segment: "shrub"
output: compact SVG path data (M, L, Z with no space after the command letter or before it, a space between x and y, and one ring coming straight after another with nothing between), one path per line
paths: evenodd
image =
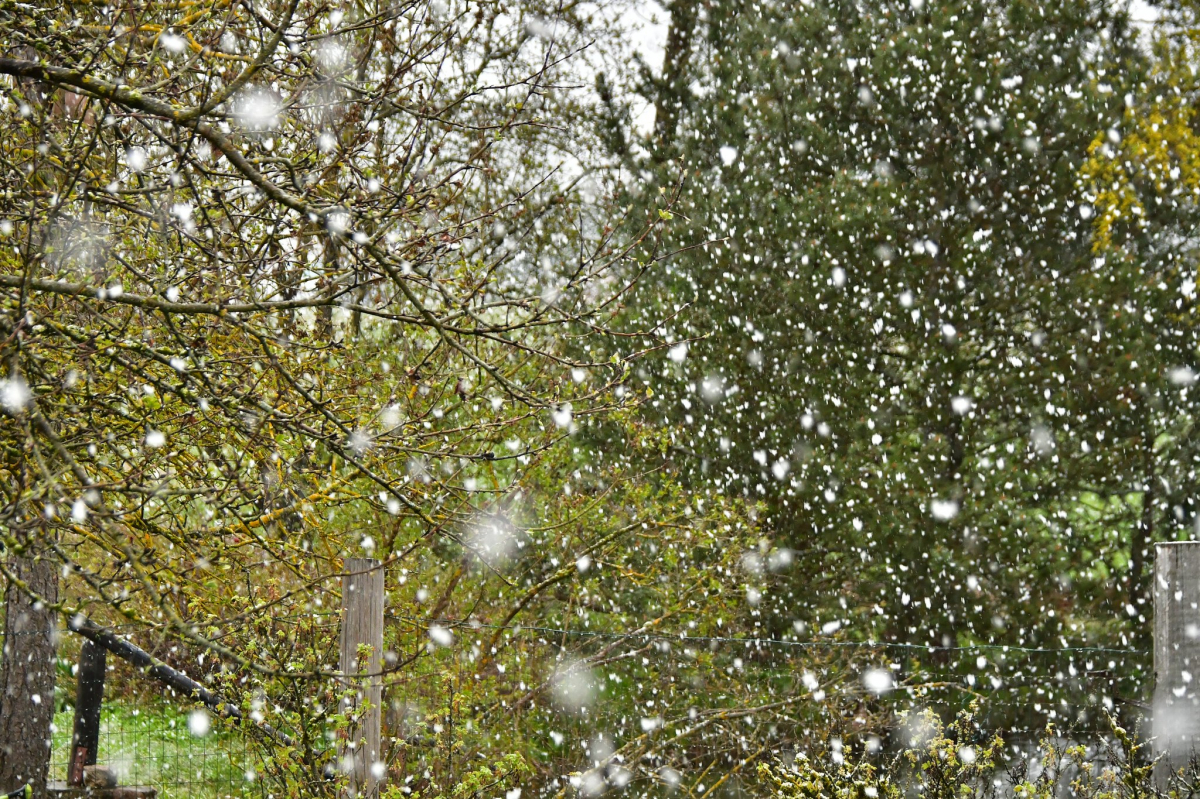
M904 727L912 735L906 748L891 757L865 754L855 757L834 750L821 758L798 755L791 765L761 763L758 773L776 799L897 799L916 796L926 799L991 799L998 796L1014 796L1018 799L1058 799L1069 796L1081 799L1143 799L1148 796L1175 799L1200 795L1200 770L1195 762L1171 776L1162 791L1155 788L1147 745L1107 716L1109 735L1089 745L1065 740L1051 724L1040 740L1037 759L1005 758L1002 736L985 734L975 722L972 708L945 725L931 710L906 717Z

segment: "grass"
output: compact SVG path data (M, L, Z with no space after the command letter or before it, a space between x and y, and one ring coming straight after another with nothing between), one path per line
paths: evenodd
M256 792L246 778L245 751L239 735L215 727L205 735L195 735L189 729L189 711L166 705L148 705L111 701L103 705L98 763L115 769L121 785L141 785L156 788L160 799L218 799L247 796ZM68 708L56 714L50 779L66 780L74 709Z

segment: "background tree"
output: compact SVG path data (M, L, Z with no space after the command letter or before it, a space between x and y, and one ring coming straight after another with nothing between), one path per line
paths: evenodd
M1195 313L1197 180L1194 70L1197 60L1194 26L1196 10L1191 3L1167 4L1148 33L1154 67L1127 97L1123 116L1106 130L1097 131L1080 175L1083 188L1094 209L1092 242L1099 262L1139 276L1125 301L1126 318L1134 319L1147 344L1129 355L1140 363L1138 391L1147 396L1146 424L1152 445L1147 453L1145 488L1135 500L1140 518L1132 561L1141 564L1149 558L1152 542L1195 533L1196 447L1192 407L1197 365Z
M1104 642L1121 647L1145 629L1145 551L1151 534L1160 429L1151 421L1174 362L1141 320L1163 314L1175 300L1158 273L1139 264L1097 259L1079 175L1094 136L1118 120L1143 68L1124 14L1100 3L813 3L798 9L723 2L695 6L673 2L663 75L646 86L658 110L647 164L688 173L668 242L707 245L680 253L630 301L637 323L679 343L638 373L657 392L647 411L675 429L671 454L688 481L765 502L764 532L795 564L767 590L762 611L775 636L806 638L823 630L854 638L949 646L985 642L1037 647ZM1009 656L1001 662L950 652L907 659L902 672L915 683L950 665L966 683L1037 687L1023 704L1036 716L1057 716L1053 704L1065 689L1082 704L1137 690L1144 663L1121 664L1130 682L1119 686L1103 668Z

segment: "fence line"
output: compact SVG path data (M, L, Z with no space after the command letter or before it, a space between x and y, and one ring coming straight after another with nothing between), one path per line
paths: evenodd
M457 630L466 629L506 630L512 633L531 632L580 638L593 637L611 640L636 639L700 644L723 643L803 649L835 648L898 649L931 653L985 651L998 651L1007 653L1038 654L1089 653L1129 656L1151 656L1151 650L1093 645L1050 647L1025 646L1018 644L976 643L945 645L873 640L855 641L810 639L801 641L767 637L699 636L682 632L670 633L638 629L621 631L573 629L516 623L505 626L482 622L472 618L431 618L385 613L385 620L404 622L420 627L435 625ZM329 627L340 626L341 613L337 611L304 611L304 612L270 616L275 621L291 621L330 618ZM111 632L126 630L146 633L173 629L168 626L152 627L127 623L118 625L104 625L104 629ZM225 625L238 621L240 616L229 619L205 620L202 625L218 624Z
M943 652L994 651L1040 654L1088 653L1130 656L1149 656L1152 652L1143 649L1100 646L1034 647L1015 644L978 643L946 645L871 640L863 641L819 640L814 639L799 641L766 637L700 636L683 633L666 633L639 629L620 631L573 629L514 623L506 626L485 623L469 617L464 619L443 617L431 618L385 613L386 620L408 623L418 627L440 626L456 630L466 629L507 630L514 634L529 632L585 638L590 637L612 640L635 639L690 643L724 643L804 649L826 648L902 649L932 653ZM336 611L308 611L299 613L271 617L277 621L300 620L340 616ZM331 622L329 626L336 626L337 622Z
M869 653L895 651L910 656L884 705L897 708L960 703L964 690L984 691L978 719L984 726L1010 729L1011 740L1025 745L1048 717L1083 735L1096 732L1102 705L1088 702L1087 695L1118 697L1118 684L1144 667L1145 651L1099 647L1020 647L996 645L925 646L863 641L791 641L759 637L674 635L644 630L618 632L545 626L509 626L388 614L388 627L418 631L401 637L421 657L387 677L385 707L398 700L403 707L387 728L389 769L406 756L410 776L431 769L467 768L471 760L454 754L457 740L480 757L493 757L483 726L474 732L466 722L501 724L509 738L552 753L541 769L564 775L586 767L592 739L605 735L617 746L639 735L646 717L662 716L656 723L676 723L692 704L706 714L737 708L759 693L820 706L823 701L800 680L810 654L844 652L856 656L819 677L832 713L855 694L871 699L858 673L870 667ZM137 698L107 704L98 761L122 767L128 779L158 786L162 799L210 799L264 795L265 783L242 778L253 762L239 732L198 738L189 731L189 715L157 700L148 704ZM548 680L536 702L512 712L525 689L488 711L474 698L453 713L461 718L430 718L453 706L453 698L476 681L479 664L470 651L498 631L505 632L505 648L495 661L509 670L489 677L516 688L519 680ZM576 662L589 666L595 685L586 711L564 713L557 703L553 676ZM1077 677L1068 675L1067 662L1090 654L1111 656L1119 665L1099 673L1079 667ZM702 745L716 752L732 751L740 733L733 726ZM54 774L61 779L68 771L69 722L55 752ZM762 723L813 724L812 710L776 713ZM454 643L448 647L423 637L428 626L454 627ZM976 671L973 656L987 651L1012 655ZM1043 720L1012 726L1012 708L1021 708ZM156 687L125 681L139 697L161 697ZM319 618L321 629L338 626L336 614L292 614ZM664 743L666 762L693 755ZM706 651L702 662L682 656L683 645ZM435 721L448 727L439 737L430 731ZM614 672L624 679L617 689L608 681ZM598 661L590 660L615 643L617 647ZM639 710L651 698L661 710ZM1004 678L992 688L985 674ZM395 741L415 735L428 744L410 737L400 750ZM567 666L557 666L570 643ZM971 672L980 680L979 686L965 682ZM674 655L661 646L674 643ZM641 654L652 660L643 667Z
M978 700L977 724L1006 731L1006 739L1024 746L1048 720L1081 734L1096 734L1105 710L1124 703L1131 714L1149 681L1149 652L1138 648L1089 645L1056 647L993 643L922 644L894 641L693 634L656 629L649 623L627 630L489 623L473 618L433 618L383 611L381 585L377 612L391 630L394 652L383 653L396 666L357 675L383 677L383 699L370 704L387 712L381 755L393 784L405 777L449 784L473 764L493 762L517 744L538 764L540 788L530 796L550 793L569 774L596 767L596 753L635 745L632 756L678 765L741 762L747 724L754 724L762 741L811 741L813 732L853 736L857 713L874 714L874 729L898 710L937 707L945 712ZM135 670L102 722L99 762L121 762L135 781L155 782L164 798L246 797L271 793L266 781L254 775L255 752L241 733L223 729L221 736L196 735L195 716L161 701L141 704L149 686L136 682L141 673ZM350 675L358 638L342 640L340 667L334 667L336 630L348 630L352 608L198 620L218 637L237 634L240 621L258 620L266 631L293 623L321 647L312 651L319 668ZM91 633L169 646L172 626L119 624ZM70 740L56 736L54 775L68 774ZM330 737L327 753L315 748L310 756L343 763L334 753L346 745ZM882 673L887 691L872 686ZM489 638L499 650L482 653ZM693 729L707 729L703 737L690 737Z
M426 619L388 614L389 619L408 622L421 626L438 625L454 629L473 629L508 630L517 633L525 631L576 637L597 637L612 640L635 639L690 643L724 643L804 649L823 648L862 648L871 649L890 648L929 652L982 651L997 651L1021 653L1042 653L1057 654L1075 652L1141 656L1150 655L1148 651L1129 648L1116 648L1095 646L1065 647L1030 647L1015 645L979 643L948 646L881 641L826 641L816 640L798 641L761 637L730 637L661 633L637 630L623 632L599 631L520 625L501 626L482 623L471 620L439 619Z

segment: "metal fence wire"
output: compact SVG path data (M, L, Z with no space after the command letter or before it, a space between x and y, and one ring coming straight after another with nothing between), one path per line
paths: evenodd
M257 795L247 784L245 774L251 759L246 742L240 735L217 732L197 736L189 724L191 712L163 704L161 696L127 696L106 704L103 710L97 764L112 769L121 785L152 787L162 799L216 799ZM56 713L49 779L65 785L70 765L71 708Z
M252 779L252 756L248 742L241 734L212 725L208 713L174 696L171 690L137 672L122 661L110 656L106 664L105 698L102 704L96 765L108 769L121 786L152 788L160 799L227 799L267 795ZM52 796L67 790L71 762L80 639L60 628L55 665L55 690L48 777ZM24 642L41 631L13 633L0 629L3 657L19 657L32 648ZM0 786L4 790L20 786Z
M895 718L899 712L933 708L945 716L973 701L980 728L1003 731L1014 752L1036 740L1048 721L1081 740L1105 735L1105 712L1136 716L1145 700L1149 653L1133 649L1094 647L913 646L839 640L809 641L729 638L540 627L497 628L444 618L436 626L448 632L443 645L433 645L427 633L432 621L388 615L389 641L405 641L410 650L391 653L394 666L385 676L384 726L387 781L407 792L454 785L465 773L505 756L518 741L533 769L525 796L551 795L573 785L607 758L652 765L656 772L694 778L693 793L704 786L703 770L719 773L751 758L785 757L815 740L852 739L865 714ZM205 799L276 796L284 794L258 771L256 745L240 731L217 724L210 714L110 655L108 662L97 762L113 770L122 785L151 787L164 799ZM50 779L64 785L69 771L79 638L64 629L59 637ZM480 654L499 639L499 656L480 677ZM661 786L635 786L637 795L659 795ZM339 619L331 613L315 621L334 630ZM23 646L5 639L6 651L19 654ZM736 778L724 790L737 796Z

